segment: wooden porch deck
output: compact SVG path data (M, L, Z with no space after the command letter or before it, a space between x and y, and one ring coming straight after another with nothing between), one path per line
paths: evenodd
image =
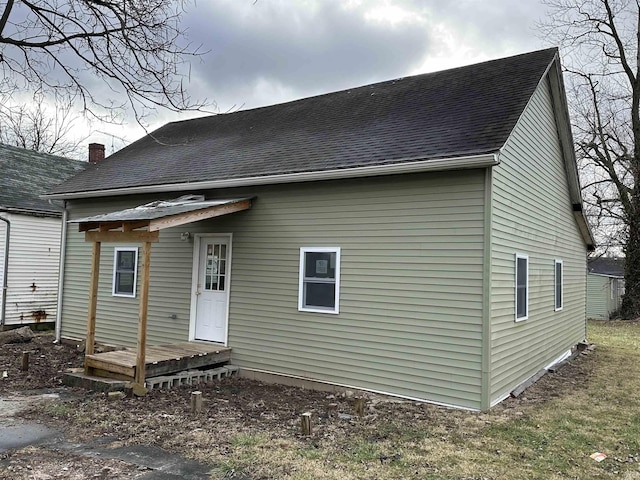
M181 342L175 344L152 346L147 346L145 353L145 378L149 378L203 367L221 365L230 361L231 355L231 348L222 346L191 342ZM134 381L136 370L137 351L134 347L121 350L90 354L85 355L85 373L89 375L111 378L128 381Z

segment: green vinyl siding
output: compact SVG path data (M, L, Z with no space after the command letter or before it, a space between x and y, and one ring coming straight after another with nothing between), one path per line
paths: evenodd
M232 267L228 343L233 349L233 363L241 366L471 408L480 408L482 353L484 170L460 171L220 190L207 195L228 198L256 194L251 210L161 231L160 242L152 246L148 343L167 343L188 339L193 243L180 241L180 232L232 234ZM338 315L297 311L300 247L341 247L340 311ZM135 344L138 300L110 296L114 244L103 244L96 336L99 342ZM79 233L70 233L63 309L63 336L79 337L84 335L91 249ZM72 218L122 209L149 201L150 197L130 197L125 201L113 199L69 202ZM166 194L162 198L176 197L180 194Z
M152 244L151 252L152 262L150 269L149 325L147 338L150 345L187 340L189 323L189 301L191 290L191 268L193 243L181 242L179 233L168 235L162 232L160 242ZM135 345L137 336L139 288L139 274L135 298L117 297L112 296L114 247L135 246L139 247L139 263L142 245L133 243L103 243L101 247L100 276L97 310L96 341L120 345ZM73 338L83 338L86 333L86 321L91 261L91 244L84 242L84 233L78 233L76 224L70 224L67 238L68 242L63 293L62 335ZM96 214L115 211L151 201L151 196L128 199L82 202L69 202L69 218L76 219Z
M494 402L502 398L518 385L585 337L586 247L574 219L564 163L556 126L549 83L546 76L530 101L499 157L501 163L493 169L491 307L491 364L490 401ZM515 257L517 253L529 255L529 311L527 320L515 323ZM554 311L554 259L562 260L564 268L564 304L562 310Z

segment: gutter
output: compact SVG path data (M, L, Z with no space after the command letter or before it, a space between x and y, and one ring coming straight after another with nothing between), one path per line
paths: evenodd
M2 287L1 305L0 316L0 327L5 326L6 316L6 311L8 271L9 252L10 234L10 228L11 222L6 218L0 216L0 221L6 222L6 230L4 250L3 272Z
M421 157L404 159L399 163L361 167L261 176L197 182L189 182L118 188L103 190L49 194L41 195L43 199L60 200L154 193L241 187L272 184L304 182L400 174L473 168L481 168L499 165L497 153L485 153L475 155L425 160Z
M60 246L59 269L58 281L57 302L55 326L55 339L54 343L59 343L61 340L61 323L63 299L63 291L64 279L67 237L67 227L68 211L66 207L66 200L63 205L62 224Z
M59 211L48 211L37 209L28 209L18 208L12 207L2 206L2 211L12 214L17 214L30 216L37 217L43 217L60 218L61 215Z
M591 272L587 272L589 276L590 275L604 277L609 278L620 279L624 279L624 275L620 275L606 274Z

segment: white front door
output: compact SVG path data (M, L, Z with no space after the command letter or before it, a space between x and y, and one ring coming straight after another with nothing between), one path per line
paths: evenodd
M194 339L226 343L230 260L230 239L225 237L201 237L200 242L198 268L198 275L195 294L196 298L195 332Z

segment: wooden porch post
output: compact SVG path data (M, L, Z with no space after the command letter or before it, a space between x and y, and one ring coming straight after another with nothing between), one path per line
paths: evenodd
M94 242L92 250L92 258L91 275L89 293L89 300L87 320L87 328L85 350L85 355L90 355L94 353L96 315L99 277L101 242ZM85 373L88 373L87 369L85 361Z
M149 272L151 249L151 243L147 241L143 243L142 256L141 288L139 306L139 316L137 346L137 353L135 377L135 383L140 387L144 387L146 370L145 368L146 350L147 317L148 307L149 283Z

